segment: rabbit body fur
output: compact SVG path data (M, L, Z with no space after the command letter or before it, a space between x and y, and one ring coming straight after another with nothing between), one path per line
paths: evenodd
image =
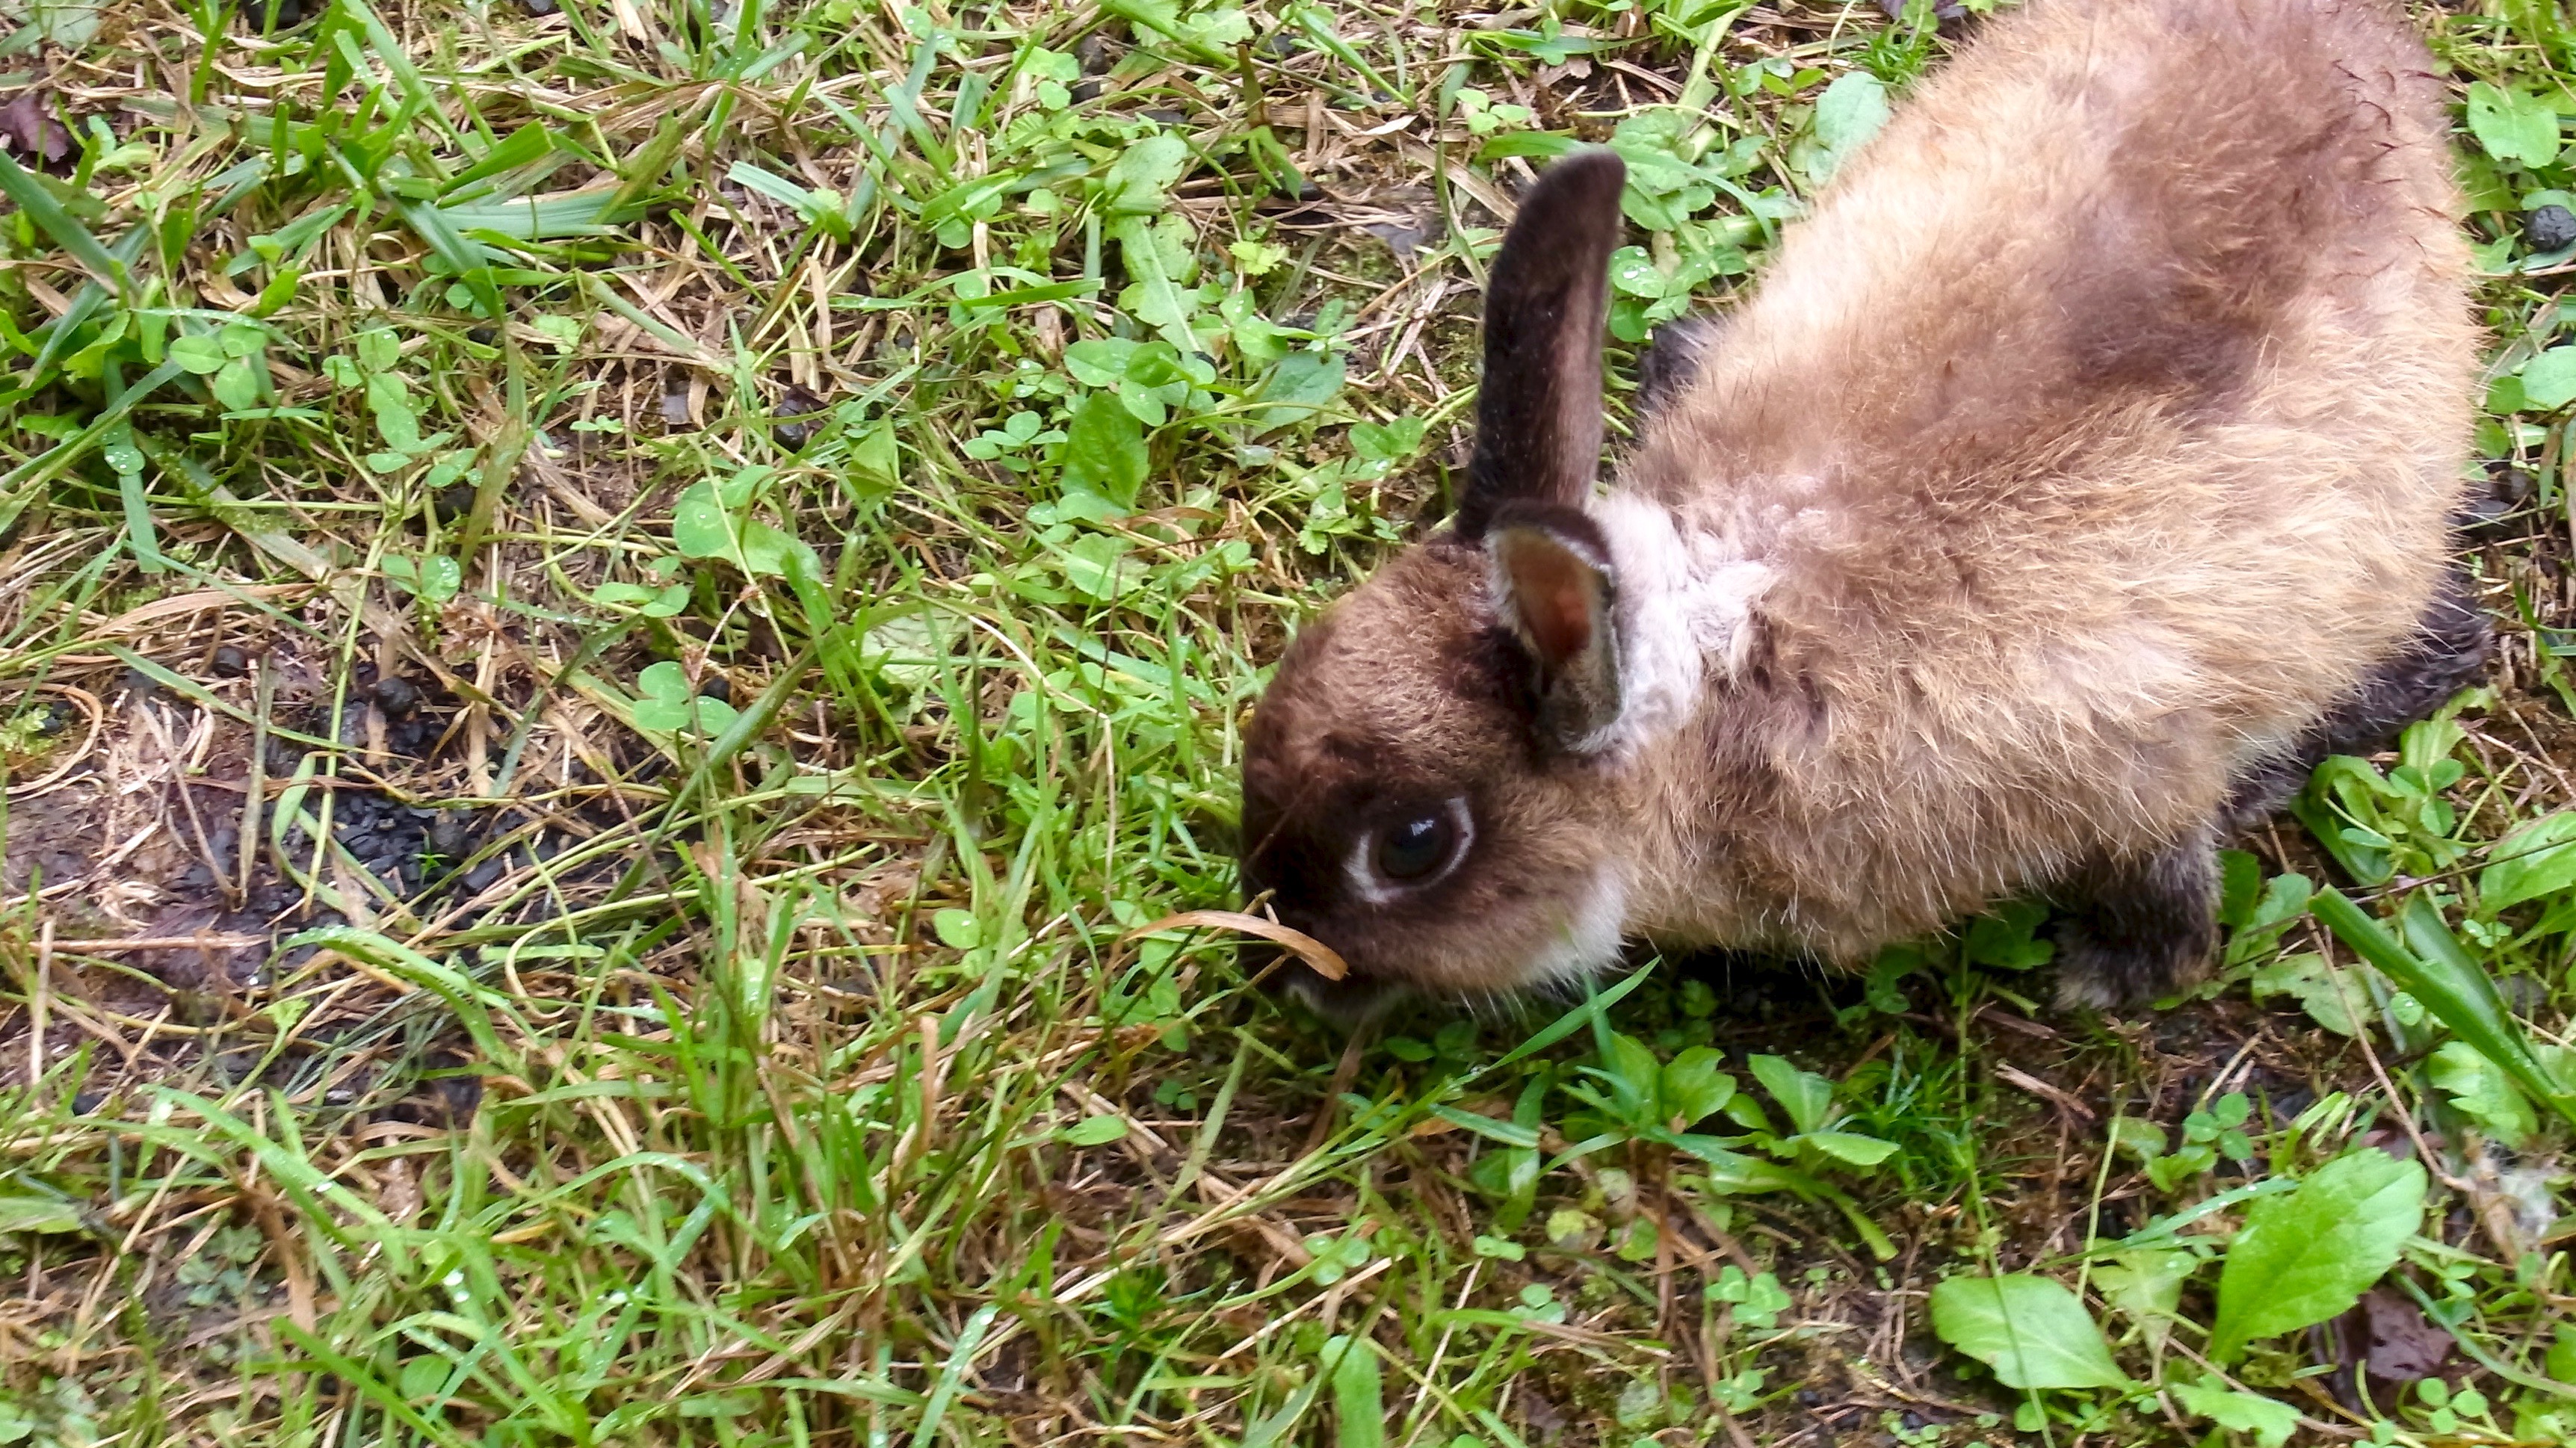
M2449 576L2447 520L2463 488L2478 362L2441 88L2419 40L2381 0L2031 0L1925 81L1784 238L1752 295L1720 326L1668 341L1652 404L1607 496L1599 496L1601 271L1618 236L1619 165L1604 154L1560 162L1526 199L1494 267L1476 455L1455 523L1401 555L1294 640L1245 743L1245 884L1351 962L1351 981L1303 983L1320 1005L1358 1011L1401 987L1465 996L1578 976L1613 961L1623 939L1797 953L1844 965L2017 894L2047 894L2068 911L2059 960L2066 995L2103 1004L2173 989L2208 953L2216 839L2272 807L2321 752L2358 747L2442 701L2484 661L2485 624Z

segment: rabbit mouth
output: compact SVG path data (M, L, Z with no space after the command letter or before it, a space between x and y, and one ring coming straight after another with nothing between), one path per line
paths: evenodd
M1267 991L1293 999L1315 1015L1343 1030L1355 1029L1383 1017L1414 996L1409 984L1356 970L1338 981L1327 977L1298 959L1265 943L1247 943L1240 956L1241 971Z

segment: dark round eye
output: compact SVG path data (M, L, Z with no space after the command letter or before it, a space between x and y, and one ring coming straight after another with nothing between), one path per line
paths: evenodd
M1391 881L1410 882L1429 876L1446 864L1457 843L1457 829L1450 815L1440 814L1403 821L1384 830L1377 841L1374 864L1379 874Z

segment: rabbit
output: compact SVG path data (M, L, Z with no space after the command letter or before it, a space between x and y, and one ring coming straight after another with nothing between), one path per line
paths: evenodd
M1625 170L1609 150L1577 151L1546 169L1520 202L1490 269L1474 447L1452 516L1303 628L1288 646L1243 733L1240 877L1253 904L1340 954L1344 979L1283 960L1286 984L1324 1014L1353 1022L1411 994L1467 1002L1584 981L1632 943L1789 956L1846 968L2016 896L2055 904L2059 1001L2107 1009L2165 997L2197 980L2214 946L2218 842L2277 807L2325 754L2366 750L2463 689L2487 662L2489 628L2448 541L2467 472L2480 355L2441 87L2421 41L2385 0L2034 0L1991 21L1835 175L1730 317L1666 329L1649 351L1638 432L1606 493L1595 493L1605 432L1602 329Z

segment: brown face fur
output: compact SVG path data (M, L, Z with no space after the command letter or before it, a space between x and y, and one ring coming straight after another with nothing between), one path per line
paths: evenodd
M1484 549L1444 535L1408 551L1297 636L1247 731L1243 788L1243 877L1246 896L1267 895L1281 922L1333 945L1353 970L1338 986L1290 962L1291 984L1321 1009L1344 1016L1362 1013L1408 986L1448 995L1512 989L1549 972L1548 949L1581 915L1617 802L1600 773L1577 759L1550 765L1533 740L1533 665L1486 604L1488 559ZM1376 878L1373 858L1379 838L1416 820L1442 817L1461 804L1465 815L1453 855L1417 882Z

